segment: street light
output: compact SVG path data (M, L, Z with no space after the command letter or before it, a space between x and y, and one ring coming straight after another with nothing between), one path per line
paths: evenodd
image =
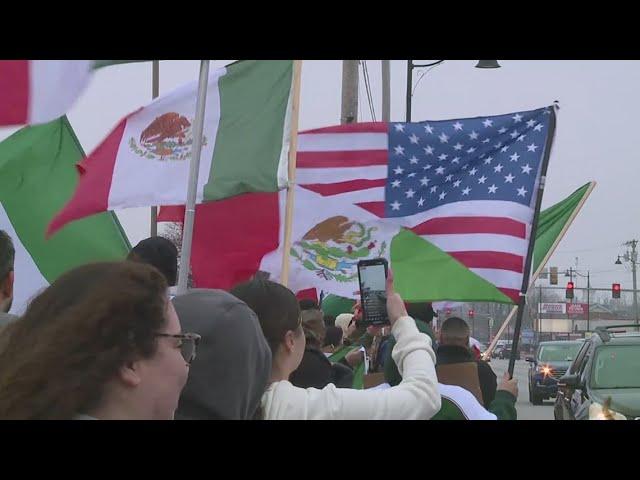
M497 60L479 60L475 67L475 68L488 69L496 68L500 68L500 66Z
M617 259L615 263L617 265L621 265L622 263L620 259L620 254L619 256L618 254Z
M420 68L433 67L444 62L446 60L440 60L425 64L414 64L412 60L407 60L407 79L406 102L406 122L411 122L412 91L412 73L414 68ZM479 60L475 67L475 68L486 69L493 69L500 68L500 66L496 60Z

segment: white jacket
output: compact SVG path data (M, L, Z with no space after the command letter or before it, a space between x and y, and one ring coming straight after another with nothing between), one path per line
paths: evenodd
M322 389L294 387L289 381L275 382L268 387L261 401L265 419L274 420L278 419L307 420L370 419L374 420L391 419L429 419L441 409L441 401L435 369L435 354L431 346L431 339L425 334L419 332L413 319L407 316L396 320L391 332L397 340L392 355L404 380L398 385L384 390L361 390L337 388L331 383Z

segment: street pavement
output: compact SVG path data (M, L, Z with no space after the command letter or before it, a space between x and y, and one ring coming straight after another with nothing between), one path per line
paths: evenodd
M515 365L514 372L514 376L518 382L519 395L516 407L518 415L518 420L554 420L553 412L554 398L549 399L543 402L543 405L537 406L532 405L529 401L528 388L528 375L529 363L523 360L518 360ZM497 376L498 384L499 384L508 367L508 360L492 359L489 364Z

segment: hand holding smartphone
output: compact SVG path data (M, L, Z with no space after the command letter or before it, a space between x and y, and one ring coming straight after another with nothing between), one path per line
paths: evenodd
M388 266L386 259L382 258L374 258L376 259L362 260L358 262L358 273L361 299L362 317L361 323L367 325L386 325L390 324L387 312L387 288Z

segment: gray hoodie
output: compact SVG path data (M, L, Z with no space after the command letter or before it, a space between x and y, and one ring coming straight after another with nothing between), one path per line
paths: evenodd
M191 366L188 381L182 392L175 415L176 419L251 419L258 407L271 373L271 352L255 314L246 304L232 295L222 290L194 289L187 293L173 298L173 303L178 314L183 331L197 333L202 337L197 348L197 355Z

